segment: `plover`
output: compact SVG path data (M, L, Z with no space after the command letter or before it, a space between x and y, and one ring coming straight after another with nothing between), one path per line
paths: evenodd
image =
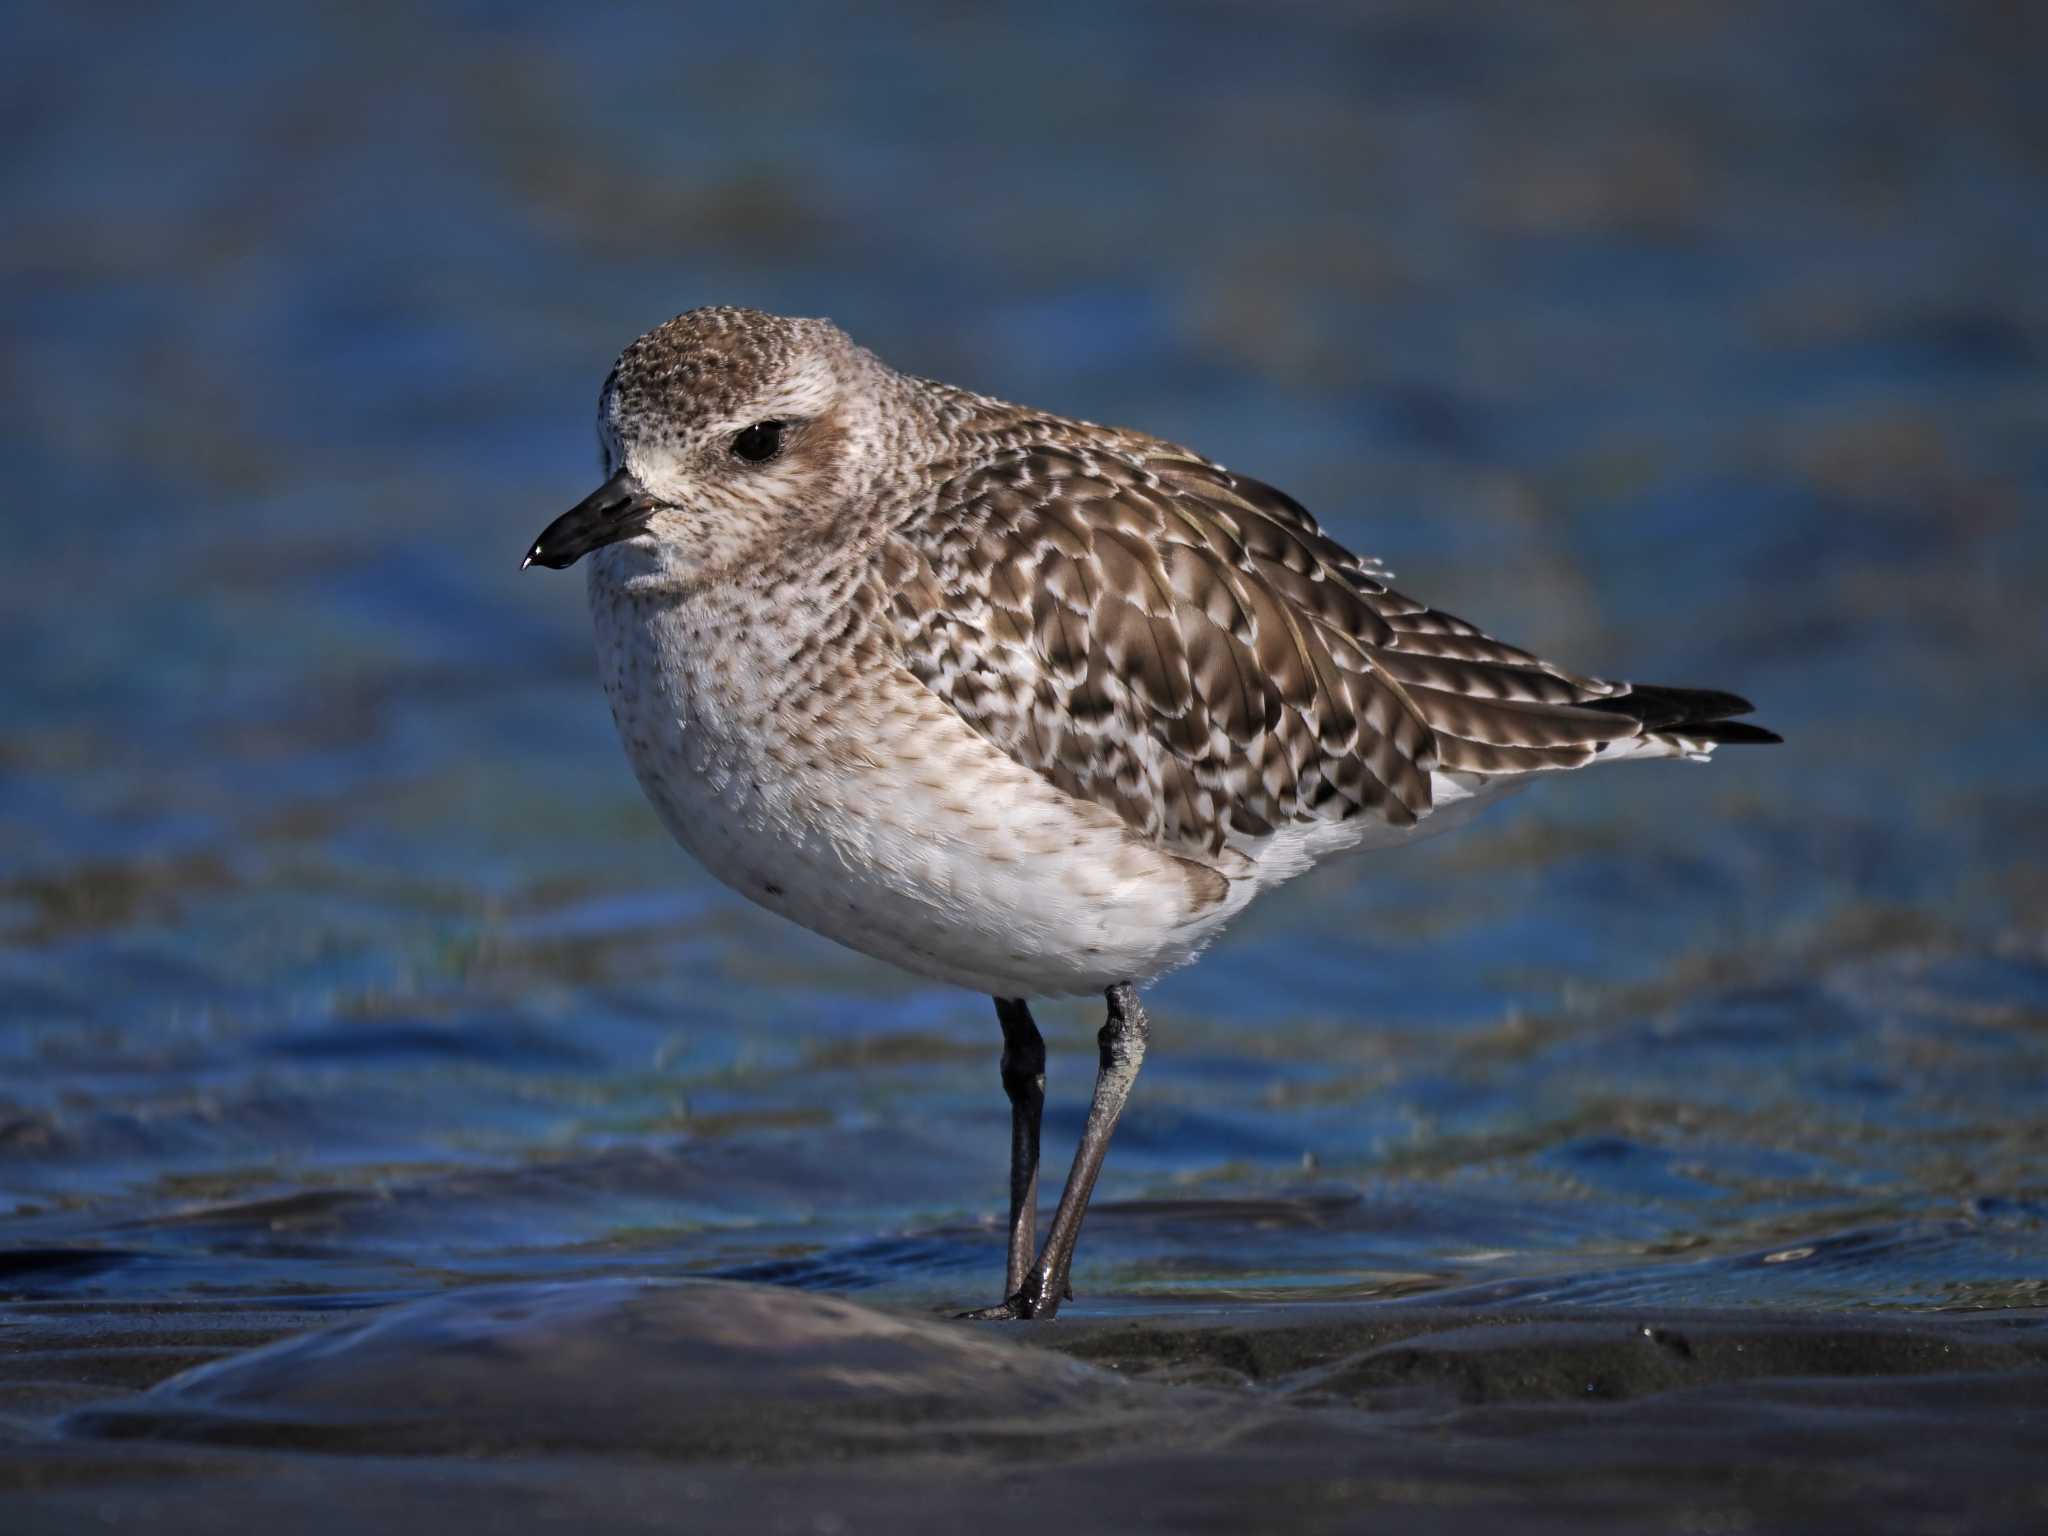
M563 569L585 557L600 669L619 734L642 788L674 838L718 878L757 903L858 951L994 998L1013 1127L1005 1300L970 1317L1052 1317L1067 1294L1074 1244L1109 1141L1144 1057L1149 1029L1137 988L1191 959L1259 893L1336 854L1435 834L1536 776L1629 759L1706 757L1720 744L1777 742L1735 694L1614 682L1565 670L1393 589L1383 565L1343 548L1290 496L1165 439L1046 413L895 371L827 321L709 307L679 315L627 346L601 388L598 420L608 479L541 533L524 562ZM1041 1250L1034 1240L1045 1053L1028 998L1105 995L1097 1081L1080 1145Z

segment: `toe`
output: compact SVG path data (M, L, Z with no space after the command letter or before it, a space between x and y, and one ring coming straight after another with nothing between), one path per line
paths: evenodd
M993 1322L1023 1320L1031 1316L1020 1293L994 1305L956 1314L956 1320Z

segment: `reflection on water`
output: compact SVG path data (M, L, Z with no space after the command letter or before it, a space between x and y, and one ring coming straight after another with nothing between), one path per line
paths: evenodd
M713 1273L929 1305L992 1299L1007 1124L987 1003L915 983L788 928L707 882L660 834L620 759L591 670L580 582L515 573L533 528L589 488L591 400L615 348L679 307L717 300L832 314L903 367L1164 432L1286 485L1423 595L1575 664L1751 693L1788 746L1547 786L1443 844L1323 869L1262 904L1200 967L1157 988L1158 1045L1111 1159L1076 1276L1081 1311L1243 1300L1428 1297L1456 1305L1666 1301L1960 1307L2038 1304L2048 1263L2048 1006L2043 457L2048 119L1994 6L1789 22L1721 7L1526 8L1456 20L1420 6L1293 8L1278 35L1233 8L881 20L798 6L772 68L746 53L753 12L672 42L659 7L598 30L472 10L309 17L274 35L226 18L16 13L0 60L19 142L1 169L8 560L0 563L0 1009L0 1288L10 1295L402 1297L468 1281ZM1052 1156L1079 1132L1095 1019L1050 1009ZM875 93L850 57L905 83Z

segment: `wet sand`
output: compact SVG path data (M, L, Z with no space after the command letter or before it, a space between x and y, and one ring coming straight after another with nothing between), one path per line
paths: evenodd
M857 1531L870 1529L1085 1530L1467 1530L1896 1531L2021 1530L2048 1517L2048 1313L1916 1314L1498 1309L1398 1303L1186 1310L993 1328L765 1285L624 1279L471 1288L352 1314L232 1301L149 1305L17 1303L0 1325L0 1483L11 1533L146 1525L154 1531L353 1530L458 1521L466 1528Z

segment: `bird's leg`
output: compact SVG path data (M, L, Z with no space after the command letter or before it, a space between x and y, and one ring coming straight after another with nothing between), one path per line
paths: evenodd
M1109 1017L1098 1035L1099 1067L1092 1101L1081 1140L1042 1252L1004 1304L970 1316L985 1318L1052 1318L1068 1292L1068 1279L1079 1231L1111 1137L1143 1061L1149 1025L1133 987L1126 983L1108 989Z
M1000 1067L1003 1086L1012 1108L1010 1200L1006 1297L1019 1293L1034 1256L1041 1127L1045 1082L1045 1047L1025 1000L996 998L995 1005L1004 1038Z

